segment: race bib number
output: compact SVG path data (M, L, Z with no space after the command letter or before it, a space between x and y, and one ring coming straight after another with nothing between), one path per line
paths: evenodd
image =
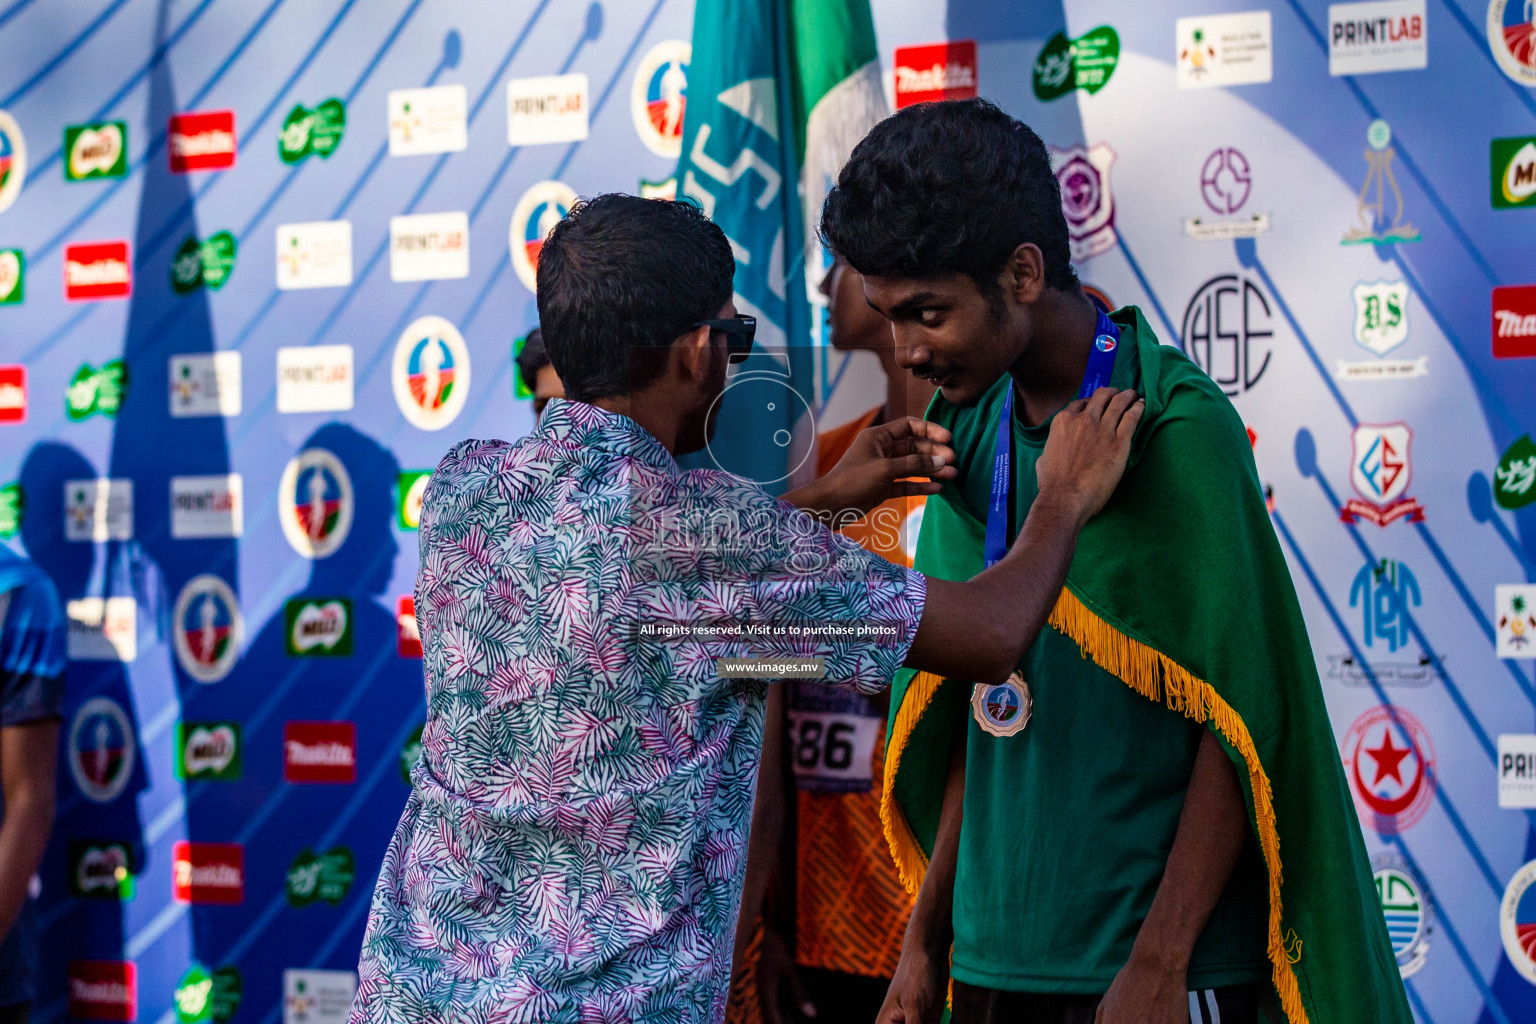
M832 793L868 792L873 786L873 754L883 723L881 718L837 712L790 710L788 716L790 752L797 788L813 792Z

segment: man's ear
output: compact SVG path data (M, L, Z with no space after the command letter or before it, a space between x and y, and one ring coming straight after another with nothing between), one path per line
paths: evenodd
M701 326L675 338L671 347L671 361L675 370L689 381L704 381L709 378L712 368L714 352L710 343L712 330L707 326Z
M1015 301L1022 305L1028 305L1038 301L1045 287L1045 272L1043 255L1037 244L1025 242L1019 245L1010 256L1004 270L1002 283L1005 292L1011 294Z

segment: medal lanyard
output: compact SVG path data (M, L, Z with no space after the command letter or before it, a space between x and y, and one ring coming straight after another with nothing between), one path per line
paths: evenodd
M1004 396L1002 411L997 430L995 452L985 536L985 567L991 567L1005 555L1008 547L1007 527L1011 502L1012 479L1010 445L1014 387L1011 380ZM1090 351L1086 371L1076 398L1088 398L1099 388L1108 384L1113 368L1121 331L1101 310L1097 310L1096 337Z

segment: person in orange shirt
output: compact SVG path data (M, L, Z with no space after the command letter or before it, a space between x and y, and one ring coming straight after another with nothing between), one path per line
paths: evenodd
M727 1024L781 1024L811 1018L833 1022L872 1022L878 1014L897 964L912 902L899 880L878 816L889 697L867 698L840 688L800 680L770 689L764 750L749 846L746 887L739 929L736 975ZM906 415L922 416L935 389L898 366L889 322L866 304L861 275L839 259L822 280L821 290L828 300L830 345L840 351L869 351L878 357L886 383L886 402L845 424L818 435L817 473L827 474L863 430ZM911 566L925 498L896 498L849 522L831 524L860 545L900 564ZM772 910L757 929L758 912L770 887Z

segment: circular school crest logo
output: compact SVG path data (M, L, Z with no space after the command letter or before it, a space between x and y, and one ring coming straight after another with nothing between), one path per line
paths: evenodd
M1422 881L1403 861L1391 854L1382 854L1372 859L1373 875L1390 942L1402 977L1406 978L1417 972L1423 965L1427 956L1433 920L1432 902Z
M89 801L107 803L117 798L126 789L135 764L136 748L133 727L127 714L116 701L104 696L89 699L76 712L68 733L67 750L70 773L77 788Z
M1500 926L1505 952L1511 962L1525 979L1536 985L1536 859L1525 864L1510 881L1501 903Z
M353 490L349 475L340 460L327 449L313 448L301 452L287 463L279 485L279 511L284 535L296 552L307 558L325 558L334 553L346 539L352 521L354 509Z
M1379 706L1360 716L1349 729L1343 744L1343 758L1360 813L1380 834L1393 835L1403 832L1422 818L1434 798L1434 754L1428 733L1415 717L1402 708Z
M181 590L172 613L174 643L178 662L187 674L201 683L216 683L226 677L238 659L243 645L243 623L236 596L231 587L217 575L205 574L193 578Z
M520 199L512 215L509 237L511 262L519 278L529 290L537 292L536 273L540 251L550 232L567 215L579 198L569 186L557 181L542 181L530 187Z
M1107 334L1097 335L1095 342L1095 346L1099 351L1107 353L1113 352L1117 347L1117 342L1115 338Z
M982 729L991 735L1005 737L1015 735L1027 725L1032 713L1032 695L1021 674L1016 672L1003 683L994 685L974 684L972 699L973 715Z
M454 420L463 408L467 399L470 377L470 362L467 347L461 335L451 322L439 316L426 316L413 321L399 338L394 353L392 378L394 395L401 412L410 423L420 429L430 431L442 429Z
M1487 15L1487 31L1490 50L1501 70L1509 77L1525 86L1536 87L1536 5L1529 0L1490 0Z
M673 40L660 43L647 52L639 63L632 86L632 114L636 129L643 143L655 154L676 159L681 155L683 124L687 101L688 70L691 59L691 43Z
M24 183L27 166L26 147L19 125L9 113L0 109L0 212L8 209L14 202Z

